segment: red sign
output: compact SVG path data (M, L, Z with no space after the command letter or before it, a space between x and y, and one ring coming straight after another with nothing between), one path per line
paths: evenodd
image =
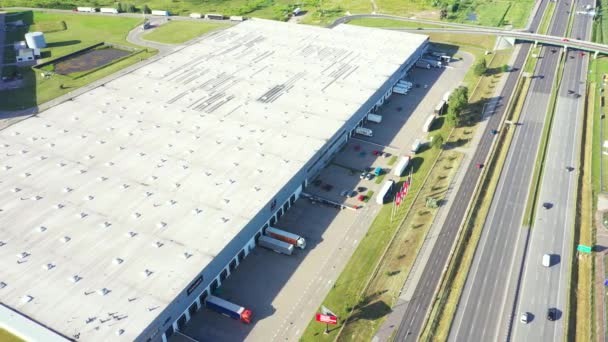
M337 322L338 318L335 316L319 314L316 314L316 320L323 323L332 324L334 325L338 323Z

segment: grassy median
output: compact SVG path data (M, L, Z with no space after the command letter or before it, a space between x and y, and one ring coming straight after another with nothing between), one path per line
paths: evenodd
M171 21L163 25L144 35L143 39L150 41L168 44L180 44L212 31L229 27L231 24L203 21Z

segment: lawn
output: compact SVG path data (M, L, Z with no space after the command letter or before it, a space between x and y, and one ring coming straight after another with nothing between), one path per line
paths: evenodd
M220 13L226 15L238 15L278 20L287 20L286 14L298 7L307 12L302 21L308 24L325 25L348 13L353 14L377 13L433 19L439 20L440 8L432 5L442 1L420 0L377 0L373 1L365 0L312 0L303 2L298 0L187 0L183 1L175 0L132 0L128 2L135 5L138 11L145 3L152 9L167 10L176 15L187 15L192 12L209 13ZM454 12L449 11L449 21L473 24L499 26L510 24L517 28L523 27L526 23L535 0L514 0L510 1L480 0L474 1L462 0ZM75 5L73 0L3 0L2 5L6 7L16 6L72 9ZM116 2L112 0L80 0L77 6L114 7Z
M151 32L144 35L143 39L156 42L170 44L180 44L202 35L211 31L229 27L231 24L214 22L198 21L171 21L155 29Z
M134 45L127 42L126 37L129 31L141 23L141 19L131 18L119 18L56 13L48 13L27 11L12 19L21 19L40 28L48 28L54 32L44 32L48 47L42 50L43 61L57 58L100 42L105 42L134 47ZM58 75L45 79L37 72L28 67L3 69L3 75L16 70L23 75L24 86L16 89L2 91L3 100L0 104L0 110L16 110L28 108L45 102L111 74L121 69L154 55L155 51L147 50L109 65L80 78L76 79ZM20 32L20 40L25 32Z
M441 25L437 25L398 20L394 19L376 18L358 18L350 21L347 23L353 25L369 27L394 28L409 28L413 29L420 28L443 28L447 26ZM421 32L422 35L427 33Z
M538 31L539 34L546 34L548 31L549 26L554 12L556 3L554 2L549 2L547 5L546 10L544 14L540 25Z
M0 327L0 341L5 342L24 342L26 341L12 334L6 330Z

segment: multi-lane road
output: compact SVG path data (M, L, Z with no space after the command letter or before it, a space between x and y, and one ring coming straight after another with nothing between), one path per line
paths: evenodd
M523 43L512 67L514 71L510 73L503 89L499 97L500 101L495 112L489 117L484 137L480 142L473 157L475 163L471 163L456 194L457 202L453 204L448 213L446 222L442 228L430 258L410 301L406 303L407 307L394 341L413 341L417 339L426 315L432 303L433 296L448 258L451 249L444 246L452 246L467 209L468 204L481 174L474 164L485 161L490 149L493 136L490 131L497 128L501 120L508 100L515 86L526 59L530 45ZM531 23L530 28L535 31L539 25L546 6L547 1L543 1L539 7Z
M508 339L512 322L513 303L520 276L521 262L527 243L527 227L522 227L522 221L543 126L560 55L562 49L543 47L541 51L528 94L514 136L482 233L449 336L449 341L494 341ZM550 35L561 36L565 34L571 7L569 2L561 1L557 3L550 27Z
M567 293L569 281L567 277L572 256L572 234L576 197L577 155L580 145L580 135L584 106L586 75L589 57L577 51L569 51L566 55L561 85L559 89L557 101L538 199L537 208L530 236L520 294L515 314L519 315L523 312L528 312L535 318L528 324L515 323L513 327L513 341L551 341L562 340L564 335L564 325L567 318ZM589 38L591 34L591 20L588 16L577 15L574 20L571 37ZM547 312L549 308L557 308L557 320L553 322L547 320ZM552 254L552 265L548 267L542 266L541 261L543 254ZM577 3L577 7L583 7L588 4L592 4L594 0L582 0ZM549 209L543 208L543 203L549 203L553 206Z

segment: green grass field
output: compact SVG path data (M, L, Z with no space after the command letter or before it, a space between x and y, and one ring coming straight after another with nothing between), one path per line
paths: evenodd
M360 26L371 27L394 28L442 28L446 26L440 25L426 24L414 22L397 20L393 19L375 18L362 18L349 21L348 24Z
M0 329L0 341L5 342L24 342L26 341L12 334L6 330L1 328Z
M126 37L130 30L141 23L141 19L129 18L114 18L57 13L48 13L27 11L12 19L20 19L32 24L32 28L48 28L53 32L44 32L48 47L42 50L43 61L57 58L100 42L105 42L134 47L136 46L127 42ZM39 73L28 67L15 67L3 68L4 75L17 71L23 75L24 86L13 90L6 90L1 93L4 101L0 102L0 110L16 110L28 108L45 102L111 74L123 68L155 54L152 50L146 50L80 78L76 79L55 75L48 79L43 79ZM14 37L18 39L23 39L24 30Z
M131 3L139 10L145 3L152 9L167 10L176 15L187 15L192 12L211 13L220 13L226 15L239 15L286 21L288 12L298 7L307 12L302 19L303 24L325 25L348 13L353 14L379 13L439 20L440 8L432 6L442 2L431 0L377 0L373 2L368 0L311 0L303 2L298 0L143 0L132 0L121 4ZM462 0L455 12L449 12L448 21L482 25L495 26L511 25L517 28L524 27L535 0L514 0L508 1L486 0ZM17 6L32 7L42 7L72 9L75 5L73 0L3 0L2 6L7 7ZM113 7L115 3L113 0L80 0L77 6Z
M206 33L216 30L231 26L228 24L212 22L196 21L170 21L170 22L161 26L149 33L144 35L143 39L156 42L168 44L178 44L183 43Z

